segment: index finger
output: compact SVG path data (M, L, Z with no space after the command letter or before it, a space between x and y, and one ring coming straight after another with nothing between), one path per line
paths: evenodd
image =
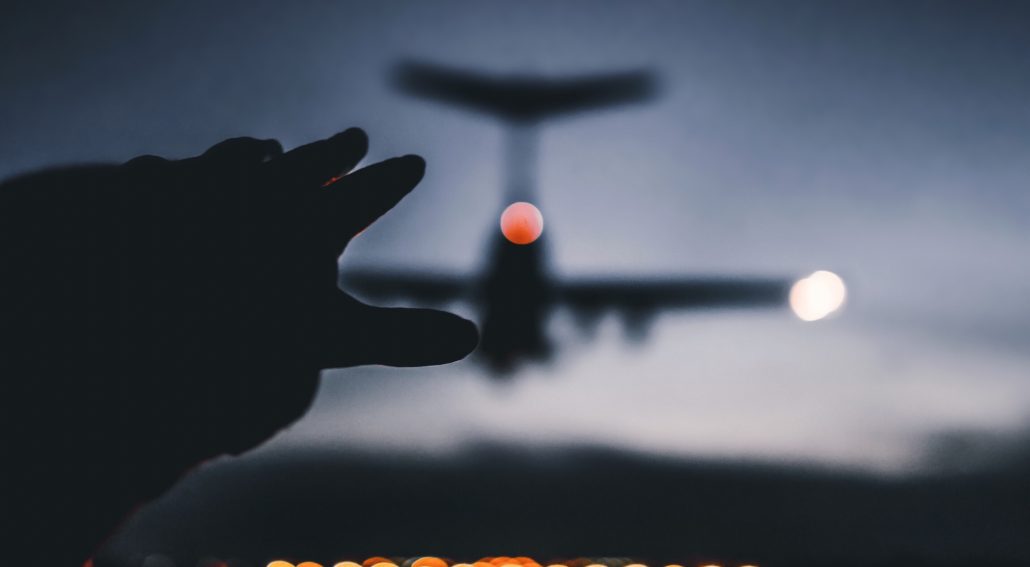
M286 186L290 189L300 189L304 190L319 188L331 179L346 173L355 167L367 153L368 139L364 131L359 128L351 128L327 139L321 140L298 147L269 162L268 166L272 170L278 184Z

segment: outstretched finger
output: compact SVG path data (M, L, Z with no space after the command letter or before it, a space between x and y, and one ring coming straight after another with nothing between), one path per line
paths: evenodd
M314 189L320 187L333 178L345 174L355 167L366 154L368 146L368 137L360 128L351 128L326 140L317 141L291 150L269 164L279 184L288 189Z
M383 161L349 174L326 188L313 203L313 220L318 226L319 239L337 254L352 237L363 230L392 208L420 182L425 172L425 161L419 156L409 155Z
M374 307L355 302L354 306L336 318L334 329L325 329L324 338L323 366L328 367L339 367L374 364L398 367L407 367L445 364L462 359L473 351L478 343L478 331L474 323L451 313L428 309Z
M280 143L273 139L261 140L249 137L240 137L226 140L211 147L201 157L205 162L229 165L250 166L277 158L282 155L283 149Z

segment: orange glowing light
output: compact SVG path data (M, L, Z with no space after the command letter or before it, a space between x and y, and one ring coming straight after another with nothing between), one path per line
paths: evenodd
M373 565L372 567L398 567L396 564L390 561L383 561Z
M512 243L522 245L530 244L538 239L542 233L544 223L542 215L538 208L527 202L516 202L508 206L501 214L500 223L502 234ZM496 558L492 563L497 564Z
M294 567L293 564L286 561L279 560L275 560L268 563L266 567Z
M351 561L343 561L335 564L333 567L362 567L361 564L356 563Z
M378 563L389 562L389 558L384 557L380 556L374 556L364 560L362 563L362 567L372 567Z
M295 567L324 567L320 564L315 562L306 561L304 562L300 563Z
M425 556L427 557L422 557L413 562L411 567L448 567L447 563L443 560L439 558L430 556Z

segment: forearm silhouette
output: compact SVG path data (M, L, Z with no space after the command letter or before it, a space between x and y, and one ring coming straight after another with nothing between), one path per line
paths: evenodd
M337 259L350 239L395 205L422 180L425 164L419 156L403 156L347 173L366 155L367 137L360 129L353 129L284 153L277 141L240 138L223 141L196 158L172 161L146 155L121 165L82 166L27 175L0 185L0 355L5 463L10 479L4 486L5 531L15 548L2 553L52 564L79 565L133 506L164 491L186 470L208 457L250 449L303 414L311 402L320 369L365 364L416 366L446 363L465 357L477 344L475 325L450 313L420 309L386 309L363 304L337 288Z

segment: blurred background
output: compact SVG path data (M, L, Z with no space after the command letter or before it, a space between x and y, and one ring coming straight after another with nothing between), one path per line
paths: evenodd
M602 317L592 334L579 334L569 313L558 308L546 322L557 350L551 361L525 364L500 381L474 361L427 369L366 368L325 371L315 405L305 418L251 454L209 462L135 517L108 546L106 561L128 565L158 553L189 566L205 555L258 563L274 557L330 560L363 553L619 555L784 565L1030 563L1030 224L1030 7L1016 2L292 2L182 2L22 3L9 8L0 24L0 177L70 162L123 161L142 153L185 158L233 135L277 138L288 148L358 125L371 135L370 162L405 153L423 154L429 167L419 190L349 246L341 265L475 276L482 272L505 202L504 126L497 120L399 94L389 79L396 62L412 58L483 73L562 77L636 69L653 71L661 86L653 101L570 116L539 127L537 190L553 277L802 276L820 268L840 273L848 287L847 305L836 317L802 322L786 307L658 313L644 341L627 341L617 317ZM458 301L448 307L476 318L475 307Z

